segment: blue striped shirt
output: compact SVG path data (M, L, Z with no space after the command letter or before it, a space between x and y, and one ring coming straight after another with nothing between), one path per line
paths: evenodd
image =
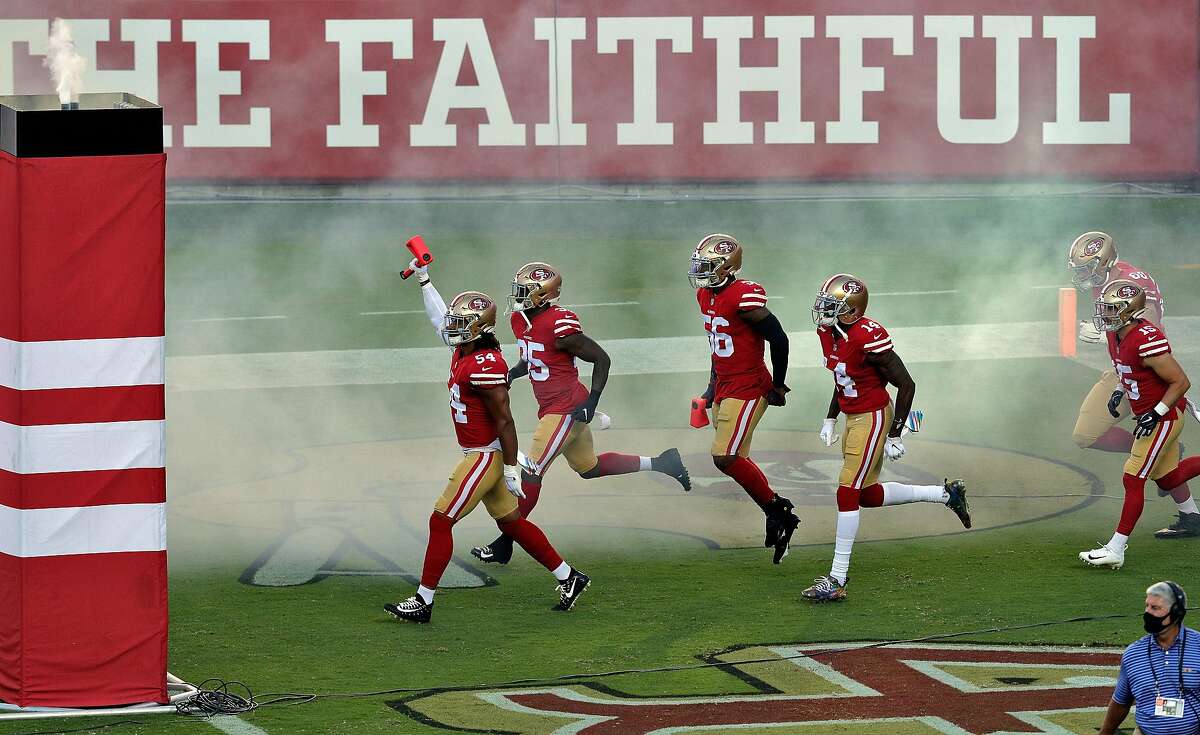
M1119 705L1134 705L1136 724L1145 735L1195 735L1200 732L1200 632L1184 627L1170 648L1164 651L1156 642L1153 635L1144 636L1128 646L1122 656L1118 680L1112 699ZM1184 716L1180 718L1171 718L1154 715L1157 696L1185 699ZM1180 658L1182 654L1182 692L1180 688Z

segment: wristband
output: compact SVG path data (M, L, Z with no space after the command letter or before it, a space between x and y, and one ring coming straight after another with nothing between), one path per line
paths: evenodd
M427 274L422 274L418 276L418 281L420 286L423 287L427 286L431 284L431 280Z
M1160 401L1153 409L1155 413L1161 417L1170 411L1170 407Z

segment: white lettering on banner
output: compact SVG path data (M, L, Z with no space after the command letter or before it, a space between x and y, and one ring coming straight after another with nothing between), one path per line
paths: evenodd
M136 337L125 338L22 342L0 338L0 386L16 390L38 390L145 385L160 385L164 383L164 337Z
M371 42L391 44L391 59L413 59L413 23L407 19L388 20L378 19L327 19L326 24L326 41L339 44L339 116L337 125L326 125L326 147L379 147L379 126L363 124L363 96L387 94L387 73L383 71L368 71L363 69L363 44Z
M0 95L14 95L15 43L27 43L30 55L44 56L48 52L49 24L48 19L0 19Z
M839 119L826 124L826 142L840 144L878 144L878 122L863 119L863 95L867 92L877 92L885 90L883 67L867 67L863 65L863 44L865 39L891 39L893 56L910 56L913 52L913 17L896 15L863 15L859 16L831 16L826 19L826 36L839 38Z
M1130 144L1130 93L1109 93L1109 120L1084 122L1080 120L1081 38L1095 38L1095 16L1048 16L1043 19L1043 37L1057 40L1056 71L1056 118L1054 122L1043 123L1043 142L1049 144Z
M765 37L777 39L777 67L742 67L740 60L741 39L753 37L753 18L746 16L731 17L703 17L703 37L717 40L717 121L703 123L703 143L708 144L753 144L753 123L741 121L741 92L772 91L777 93L777 120L765 124L765 143L814 143L814 123L801 120L801 39L814 37L814 20L812 16L767 16L764 21Z
M21 558L27 558L82 554L142 552L164 551L166 547L165 503L136 503L130 504L29 509L17 509L0 504L0 553Z
M535 125L535 145L587 145L587 129L585 124L573 122L573 64L572 45L574 41L586 39L586 19L578 18L534 18L534 36L537 41L550 41L548 55L548 76L549 122Z
M249 60L268 60L270 56L270 20L182 20L182 40L196 44L196 125L184 125L184 145L190 147L271 147L270 109L266 107L250 107L250 124L221 124L220 119L220 97L241 94L241 72L221 70L219 65L220 45L230 43L249 43Z
M0 421L0 470L21 474L115 470L165 467L165 420L19 426Z
M118 91L129 92L156 104L159 99L159 59L158 44L171 41L171 21L167 19L123 19L120 23L120 41L133 44L133 67L129 69L98 69L98 43L110 41L110 19L69 19L68 22L79 54L88 60L83 75L84 90L102 92ZM163 146L172 146L172 129L170 125L163 125Z
M658 40L670 40L673 53L692 53L692 21L690 17L631 17L627 18L598 18L597 23L597 52L603 54L613 54L618 52L618 41L631 40L633 49L633 122L617 124L617 145L673 145L673 123L658 121L657 108L658 89L657 80Z
M925 21L924 36L937 39L937 118L939 133L948 142L959 144L1003 144L1015 138L1019 125L1020 39L1032 37L1032 22L1029 16L983 16L982 37L996 39L996 72L995 117L991 119L963 119L961 112L961 39L974 37L974 16L928 16Z
M480 146L525 146L525 125L514 123L484 23L482 18L452 18L433 20L433 39L444 43L422 123L409 126L411 145L416 147L437 146L455 146L457 142L457 126L447 122L451 108L484 109L489 121L478 126L478 141ZM477 85L461 86L456 83L463 62L469 53L477 79Z

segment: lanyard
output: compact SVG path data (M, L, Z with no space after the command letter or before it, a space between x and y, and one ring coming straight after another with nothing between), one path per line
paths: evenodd
M1186 649L1186 630L1181 624L1180 628L1181 646L1178 669L1179 683L1178 690L1180 698L1184 696L1183 664L1184 656ZM1147 659L1155 684L1156 696L1160 696L1160 686L1154 666L1152 651L1152 641L1154 636L1147 637ZM1166 677L1166 672L1164 669L1164 680Z

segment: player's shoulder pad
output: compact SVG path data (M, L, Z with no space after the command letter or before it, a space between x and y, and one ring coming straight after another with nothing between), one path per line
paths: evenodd
M1171 347L1165 334L1155 325L1149 322L1145 322L1134 331L1138 337L1137 351L1140 357L1150 357L1171 352Z
M863 351L871 353L883 353L891 350L893 346L891 338L885 327L877 322L864 318L856 322L852 331L862 345Z
M737 310L742 311L748 311L759 308L765 308L767 304L767 295L764 287L756 282L739 279L732 285L738 287L737 293Z

